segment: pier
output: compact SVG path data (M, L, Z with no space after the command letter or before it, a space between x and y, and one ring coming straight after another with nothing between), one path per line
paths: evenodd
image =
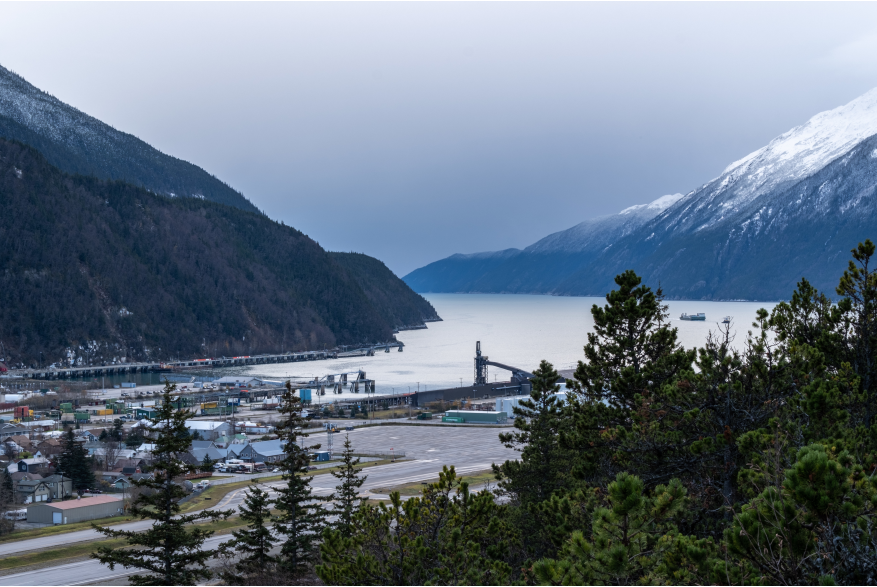
M340 357L373 356L376 351L390 352L390 348L397 348L400 353L405 345L401 341L373 345L354 347L340 347L330 350L298 352L231 357L196 359L181 361L157 362L124 362L105 365L95 365L76 367L45 368L10 370L8 374L25 379L50 380L81 378L151 372L174 372L188 370L310 361L336 359Z

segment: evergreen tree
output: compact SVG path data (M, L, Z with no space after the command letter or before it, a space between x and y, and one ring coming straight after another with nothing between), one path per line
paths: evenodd
M641 283L641 278L629 270L614 278L618 288L606 295L607 304L603 307L593 306L594 332L589 332L584 350L586 361L578 363L573 380L567 381L571 388L569 412L575 420L576 432L567 438L567 446L583 454L572 470L575 477L606 485L619 471L632 470L643 475L651 475L656 469L654 461L664 459L666 446L678 444L673 440L651 438L651 405L663 386L675 380L682 372L691 368L695 353L682 348L677 339L677 331L668 324L669 315L660 288L655 292Z
M513 410L515 432L499 434L499 438L506 446L521 452L520 459L510 460L494 468L502 480L502 488L513 493L521 503L543 502L556 490L564 486L569 473L570 455L560 445L561 430L567 418L562 412L562 406L556 395L560 390L558 373L549 362L543 360L531 380L530 399L521 401Z
M73 430L68 430L66 434L65 446L58 459L57 472L62 475L71 479L73 488L80 494L95 484L92 459L88 455L82 444L75 441Z
M870 428L877 409L877 271L870 267L870 261L875 252L875 245L871 240L867 240L851 251L853 257L844 273L836 290L839 295L843 296L838 305L845 313L850 342L849 359L855 374L859 377L864 399L861 409L863 426Z
M104 430L102 430L98 438L98 441L103 442L104 442L109 438L109 434L105 428Z
M268 497L268 493L257 486L253 486L248 490L240 507L240 518L248 523L247 528L233 532L233 540L223 544L220 548L236 553L238 557L234 573L223 573L223 580L230 584L262 578L260 584L267 584L266 578L270 576L277 559L269 554L278 539L272 535L269 525L273 501Z
M196 467L183 462L181 458L188 450L190 441L185 423L190 413L173 407L180 397L174 397L176 385L166 381L162 399L152 422L157 434L154 444L152 465L148 469L152 477L132 481L135 486L148 490L139 493L129 511L139 518L153 520L153 526L142 532L116 530L95 525L95 529L110 537L124 539L127 545L116 549L102 546L91 556L112 569L117 565L148 571L146 575L134 574L129 579L134 585L193 585L212 576L205 563L216 555L217 551L203 549L203 543L213 532L200 527L195 522L207 520L212 521L229 516L229 511L203 510L193 514L180 515L179 500L187 494L183 487L174 480L196 471Z
M123 422L119 419L115 419L114 421L113 428L109 431L109 436L116 441L121 442L123 438Z
M349 537L354 533L353 518L355 514L365 503L367 499L358 497L360 488L368 477L360 469L356 468L361 459L353 457L353 449L348 434L344 443L341 468L329 472L341 482L337 487L331 499L334 503L331 513L337 516L336 522L330 523L330 527L340 532L343 537Z
M495 585L510 584L511 568L504 560L509 550L509 538L514 536L513 531L504 525L492 495L486 492L470 494L467 483L458 479L453 468L444 467L438 482L424 489L421 495L403 502L398 492L391 493L389 504L360 508L354 516L354 535L345 538L340 530L328 530L321 545L322 564L316 568L319 578L329 585Z
M285 458L279 463L285 485L277 487L276 509L280 512L273 527L278 534L285 536L278 562L289 577L300 577L309 570L316 560L318 553L318 544L325 522L325 513L320 502L325 500L313 494L310 485L312 477L307 474L310 460L309 450L318 449L319 445L304 447L298 445L299 436L306 438L307 434L300 432L306 423L301 414L303 406L287 380L280 410L282 418L277 427L278 436L284 443Z
M12 478L7 468L3 466L0 482L0 535L6 534L14 530L15 520L10 520L5 517L6 512L10 511L14 506L14 487Z
M625 473L619 473L615 481L608 485L607 506L596 508L593 513L592 536L588 537L578 530L573 533L557 560L545 559L533 566L535 574L541 584L560 585L618 585L698 582L709 576L711 557L716 552L713 543L707 540L693 541L678 536L672 523L673 519L684 508L686 491L677 479L668 485L656 487L653 499L647 496L644 484L639 478ZM683 560L672 560L664 555L670 553L683 554Z
M215 467L216 462L208 456L210 455L206 455L200 466L200 472L213 472Z

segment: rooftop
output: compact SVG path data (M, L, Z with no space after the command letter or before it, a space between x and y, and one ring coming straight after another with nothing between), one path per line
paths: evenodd
M106 495L102 495L100 496L96 496L60 502L45 503L35 504L38 505L43 505L57 509L68 510L102 504L117 502L121 507L122 501L112 496Z

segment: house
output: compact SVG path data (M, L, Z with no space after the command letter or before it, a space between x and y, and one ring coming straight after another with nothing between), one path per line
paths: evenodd
M93 451L92 456L98 461L104 464L105 467L112 469L119 468L119 461L132 459L135 452L133 449L118 449L98 448ZM109 458L112 462L106 462Z
M198 435L203 440L211 442L224 435L228 435L231 426L226 422L212 421L202 421L190 420L186 422L186 427L192 436Z
M246 445L239 454L239 459L249 462L261 462L265 463L276 462L284 459L286 454L282 447L285 445L285 440L276 440L257 442Z
M32 457L34 458L21 459L16 463L8 465L15 468L14 470L8 469L11 473L15 471L28 472L32 472L43 473L48 467L48 460L43 457Z
M8 437L5 442L11 441L18 445L21 449L30 451L32 446L32 442L27 436L20 434Z
M220 461L225 458L224 454L218 449L212 446L205 448L194 448L189 451L189 454L195 458L201 465L204 461L208 457L215 462Z
M93 456L95 451L98 450L105 449L105 445L103 443L96 440L89 440L83 444L83 449L87 452L89 456Z
M52 497L52 493L49 487L45 484L43 480L20 480L15 491L15 499L16 503L24 504L41 502L50 500Z
M227 451L226 458L241 459L241 453L249 444L232 443L228 447Z
M42 480L43 478L41 474L36 473L32 473L24 471L16 471L10 474L12 480L13 486L13 496L17 490L19 481L23 481Z
M207 440L192 440L190 445L190 449L199 449L216 448L214 442Z
M0 439L4 439L11 436L26 434L28 432L28 428L21 426L17 424L9 423L4 424L0 425Z
M99 436L100 432L96 434L90 430L86 430L81 432L78 436L84 438L85 438L86 442L96 442L99 440Z
M102 495L60 502L48 503L38 503L27 508L27 522L42 524L66 524L86 521L115 516L123 512L123 501L111 495Z
M59 454L63 451L62 443L56 439L52 438L48 438L37 444L35 448L43 455L47 457L53 456Z
M42 479L42 480L50 490L53 500L59 500L72 495L73 491L72 479L58 474L54 474Z

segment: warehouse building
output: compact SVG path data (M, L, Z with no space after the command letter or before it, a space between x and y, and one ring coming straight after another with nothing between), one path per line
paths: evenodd
M104 495L59 502L33 504L27 508L27 522L39 524L68 524L116 516L123 512L123 501L112 496Z

